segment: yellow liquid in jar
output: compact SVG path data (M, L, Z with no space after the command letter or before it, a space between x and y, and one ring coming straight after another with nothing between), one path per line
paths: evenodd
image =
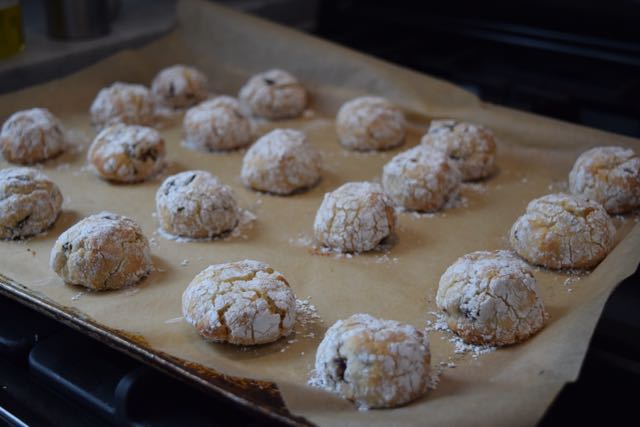
M22 50L24 46L24 39L22 30L21 9L19 2L17 2L11 6L3 6L2 2L0 2L0 59L16 53Z

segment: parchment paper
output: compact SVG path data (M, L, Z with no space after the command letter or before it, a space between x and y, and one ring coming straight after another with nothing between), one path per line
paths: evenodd
M106 326L142 335L150 347L234 375L276 381L291 412L322 425L531 425L539 418L565 382L576 379L591 335L605 300L617 283L634 271L640 258L640 230L633 216L615 218L620 243L594 271L578 280L566 274L541 270L536 273L550 317L547 326L528 342L480 356L455 355L446 334L430 333L435 367L443 362L457 365L443 370L438 389L404 408L359 412L349 403L306 385L316 348L327 326L358 311L401 321L423 328L435 309L435 293L440 275L458 257L473 250L507 248L508 229L531 199L563 188L573 161L580 152L595 145L618 144L640 150L639 141L482 103L474 96L454 86L266 22L199 1L183 1L179 7L179 27L174 33L140 50L124 52L62 80L0 97L0 116L3 120L16 110L37 106L49 107L84 145L41 167L60 186L65 198L63 213L49 233L23 242L0 242L0 272L62 305L73 307ZM148 84L158 70L174 63L189 63L207 71L213 91L234 95L248 75L272 67L283 67L298 76L311 91L313 118L258 124L259 134L277 126L303 129L323 154L325 167L322 182L309 192L285 198L256 193L242 187L238 179L243 151L211 155L182 148L180 118L166 125L162 131L168 143L169 166L163 176L186 169L204 169L212 172L235 189L241 206L256 213L254 226L224 240L189 244L166 240L157 234L153 198L162 178L138 185L111 185L85 171L86 146L96 133L89 127L88 107L99 89L117 80ZM464 188L460 205L431 216L400 215L397 243L386 252L376 252L351 258L314 255L308 249L314 215L324 193L349 180L379 180L382 165L394 155L416 144L432 118L447 117L469 120L490 126L499 138L498 173L486 182ZM272 344L252 349L206 343L181 319L180 296L194 275L210 264L246 258L263 260L285 274L299 299L310 298L322 320L297 326L297 334ZM63 284L48 268L49 251L60 233L85 216L105 209L136 218L152 242L153 260L158 270L138 286L116 292L94 293ZM358 154L342 150L337 143L332 119L340 103L358 94L385 95L402 106L412 126L405 145L386 153Z

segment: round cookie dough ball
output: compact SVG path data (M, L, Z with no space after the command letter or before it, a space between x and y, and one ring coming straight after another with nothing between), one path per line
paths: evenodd
M591 268L598 264L609 252L613 247L616 231L612 220L600 204L583 197L564 194L550 194L534 200L529 203L525 214L518 218L511 228L510 241L513 248L520 256L531 263L553 269L572 268Z
M491 175L495 169L496 144L494 134L485 127L473 124L451 120L437 120L432 122L428 131L422 138L421 144L432 147L445 152L461 172L463 181L470 181L485 178Z
M614 146L596 147L581 154L576 161L569 175L569 185L572 193L582 195L601 203L607 211L612 214L624 213L640 207L640 158L632 149Z
M185 146L192 149L209 151L230 150L246 146L251 142L252 136L251 123L241 114L239 102L232 98L225 95L202 103L188 110L184 118Z
M151 90L157 102L163 106L175 109L179 109L189 107L207 98L208 94L208 81L206 76L200 71L193 67L182 65L175 65L164 69L159 72L152 81Z
M35 169L20 167L16 168L8 168L0 170L0 239L13 239L22 238L38 234L49 228L56 220L59 215L63 198L57 185L41 172Z
M101 89L90 108L92 123L96 128L101 129L107 126L118 123L148 125L152 124L155 118L155 109L153 99L149 90L144 85L115 82L111 86Z
M209 266L195 277L184 292L182 299L182 309L185 320L196 328L199 334L207 340L215 342L225 342L238 345L252 345L268 343L288 335L292 332L296 316L296 300L293 292L282 274L274 270L265 263L249 260L240 261Z
M445 153L428 147L418 146L397 155L383 167L382 185L387 195L393 200L395 204L406 209L427 212L439 210L451 199L457 197L461 180L461 175L457 167L449 159Z
M34 108L27 110L19 111L13 114L3 125L0 134L0 149L4 158L9 162L20 164L31 164L44 161L62 153L66 146L64 130L60 121L49 110L42 108Z
M244 185L259 191L263 191L281 195L286 195L298 190L309 188L316 184L320 178L321 161L319 152L307 141L304 133L291 129L276 129L261 137L256 142L246 153L243 160L241 175Z
M231 188L221 183L217 177L205 171L194 170L180 173L166 178L156 193L156 204L157 216L162 230L175 236L194 238L210 238L231 230L238 224L238 209L234 194Z
M55 243L50 255L50 266L66 283L83 286L90 289L97 290L119 289L135 284L151 272L152 266L149 244L138 224L130 218L107 212L102 212L85 218L61 234Z
M430 368L430 350L427 336L410 325L388 320L378 319L366 314L355 314L347 319L338 321L328 329L317 350L315 366L317 384L322 388L354 402L362 409L392 407L403 405L423 395L427 391Z
M240 100L245 103L253 115L273 120L298 117L302 114L307 104L307 93L303 85L292 75L285 71L277 69L273 69L253 76L248 81L241 89L239 93Z
M545 322L546 314L537 283L529 266L509 251L500 250L491 252L481 251L468 254L460 258L445 271L440 280L435 303L445 314L449 327L467 343L477 345L502 346L522 342L542 328Z
M374 249L384 239L388 237L393 233L397 219L395 211L390 199L385 195L382 188L379 184L367 182L350 182L325 195L322 203L316 214L314 225L314 234L319 243L327 247L343 252L362 252Z
M153 176L164 166L165 150L165 142L159 132L152 128L135 125L116 124L103 129L95 138L88 151L88 160L96 174L106 180L123 183L139 182Z
M406 132L406 123L404 115L401 110L389 101L381 97L365 96L348 101L339 109L336 120L336 128L339 141L345 148L364 151L389 149L400 145L404 140Z

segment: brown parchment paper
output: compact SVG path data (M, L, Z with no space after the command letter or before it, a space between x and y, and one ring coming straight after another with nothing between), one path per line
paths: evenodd
M358 412L347 402L306 385L320 338L331 323L359 311L423 327L436 309L434 299L440 274L458 257L473 250L506 248L509 228L531 199L562 188L577 154L594 145L619 144L640 150L640 141L482 103L476 97L451 85L290 30L201 1L180 2L178 30L141 50L123 52L67 78L0 97L0 116L3 120L15 110L37 106L50 108L81 143L78 149L40 166L61 188L65 198L63 213L49 233L23 242L0 242L0 271L44 299L88 316L107 328L122 330L141 336L140 345L213 368L227 374L275 381L290 411L320 425L531 425L541 416L563 384L577 377L588 343L605 300L617 283L634 271L640 259L640 230L633 216L614 218L618 229L618 246L594 271L577 279L566 274L541 270L536 273L550 317L547 326L527 343L479 356L455 355L446 334L430 333L435 368L442 362L453 362L457 367L444 369L437 389L418 401L399 409ZM153 196L163 177L138 185L111 185L95 177L84 169L87 145L95 134L89 125L88 107L99 89L117 80L149 84L158 69L176 63L194 64L207 72L214 92L234 95L248 75L274 66L288 69L300 78L311 92L313 117L257 125L258 134L278 126L302 129L324 155L324 175L319 185L308 192L284 198L261 194L244 189L238 179L243 151L215 155L190 151L181 146L181 118L165 124L162 132L167 140L169 167L163 176L187 169L208 169L234 188L241 206L254 212L257 221L238 236L210 242L178 243L157 235ZM447 117L469 120L491 126L499 139L498 173L488 181L463 188L463 204L431 216L400 215L396 244L386 253L379 252L347 258L313 255L304 244L311 238L313 218L324 193L350 180L378 180L384 163L400 151L416 145L431 119ZM248 258L263 260L284 273L299 298L309 298L323 320L298 327L295 335L272 344L249 349L206 343L181 319L180 296L194 275L210 264ZM49 251L58 235L84 216L106 209L136 218L152 242L153 261L158 269L138 286L116 292L94 293L63 284L48 268ZM343 151L336 142L332 118L341 102L359 94L384 95L403 107L411 124L408 139L402 147L386 153L360 154Z

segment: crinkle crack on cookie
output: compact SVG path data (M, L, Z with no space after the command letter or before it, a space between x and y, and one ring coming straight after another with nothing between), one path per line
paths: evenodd
M119 123L128 124L152 125L155 119L155 105L150 91L144 85L115 82L111 86L101 89L90 107L90 112L92 119L92 124L99 130L107 126Z
M531 268L514 254L509 251L500 250L491 252L481 251L468 254L460 258L445 271L440 280L436 298L437 305L445 314L449 327L468 344L498 346L510 345L524 341L541 329L545 323L546 315L539 289Z
M295 322L296 311L296 300L293 292L282 274L274 270L265 263L249 260L211 265L196 276L184 292L182 299L182 310L186 321L195 327L199 334L208 341L223 342L240 345L254 345L272 342L291 333Z
M390 320L377 319L367 314L355 314L347 319L338 321L328 329L316 352L315 373L313 384L356 403L360 409L396 407L407 403L425 394L427 390L430 367L430 349L427 335L409 325Z
M239 98L249 109L253 115L273 120L299 117L307 106L307 92L303 85L291 74L284 70L272 69L251 77L239 92Z
M42 108L34 108L13 113L3 125L0 134L0 150L4 158L8 162L27 165L45 161L61 154L66 147L65 133L61 122L49 110Z
M202 72L193 67L178 64L166 68L160 71L153 80L151 85L151 89L156 101L162 106L177 109L187 108L207 98L208 94L208 79Z

